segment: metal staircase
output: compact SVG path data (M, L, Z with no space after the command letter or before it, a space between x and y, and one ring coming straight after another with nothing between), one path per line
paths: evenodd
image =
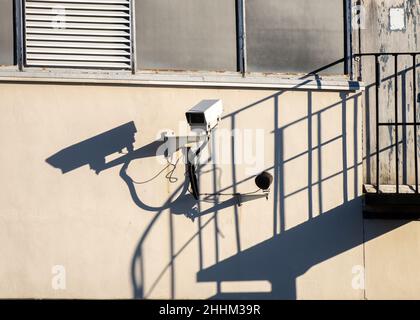
M372 181L366 181L364 188L365 197L364 214L365 218L410 219L420 219L420 205L418 160L419 156L418 133L420 122L417 108L420 102L420 96L418 92L419 65L416 60L420 52L395 52L391 53L364 53L355 55L356 59L374 58L375 80L373 84L375 91L375 132L376 148L374 156L375 164L372 168L374 172ZM400 100L409 98L402 96L404 92L399 87L399 60L410 58L413 64L406 72L412 72L412 85L410 94L413 104L413 120L408 123L406 117L399 119L399 113L405 106L400 104ZM405 133L408 128L412 128L413 134L412 148L413 152L409 155L414 163L414 171L406 181L402 181L400 168L407 164L401 159L400 150L401 144L406 142L398 135L401 128ZM380 92L381 86L385 80L382 76L382 67L381 62L384 58L388 61L393 58L393 74L386 79L393 80L393 97L388 97ZM391 98L394 100L393 121L381 121L382 112L390 112L390 110L381 110L382 103ZM395 175L390 184L381 174L381 168L389 168L394 165L393 170ZM387 133L389 138L393 135L393 140L389 146L381 146L382 135L381 128L388 128ZM380 157L385 148L393 153L393 163L381 161ZM365 156L371 157L372 153ZM407 183L408 179L413 183Z

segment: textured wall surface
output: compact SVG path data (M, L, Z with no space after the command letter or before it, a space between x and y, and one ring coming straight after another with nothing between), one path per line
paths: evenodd
M0 153L1 202L0 221L0 265L0 297L87 298L220 298L239 297L304 299L313 298L362 299L364 294L363 288L353 286L355 266L363 266L363 230L361 214L361 106L359 94L342 94L337 92L189 89L62 85L0 84L2 116L0 120L0 143L4 152ZM202 99L221 98L226 109L218 133L235 128L240 134L220 140L212 146L212 156L224 156L223 162L201 168L200 181L202 193L225 192L247 192L255 190L253 175L255 170L265 168L275 176L269 199L253 199L240 205L230 196L211 197L197 204L185 189L184 165L178 164L173 174L177 181L164 178L171 166L153 180L146 182L167 165L157 161L153 146L161 129L168 128L180 133L179 124L185 125L184 112ZM66 290L54 290L52 268L56 265L64 266L66 273ZM247 143L254 151L245 162L241 132L250 129ZM398 226L390 226L368 235L373 240ZM117 148L131 145L134 136L133 152L118 154ZM263 154L263 161L256 167L254 159L257 151ZM263 141L255 142L258 135Z

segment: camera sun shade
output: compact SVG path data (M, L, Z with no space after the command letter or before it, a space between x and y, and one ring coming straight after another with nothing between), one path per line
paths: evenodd
M192 108L186 113L186 118L192 130L197 129L205 130L208 133L218 124L221 118L223 111L223 105L221 100L203 100Z

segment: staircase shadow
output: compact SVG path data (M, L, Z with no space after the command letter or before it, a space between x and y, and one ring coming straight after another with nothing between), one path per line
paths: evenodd
M210 299L296 299L296 279L317 264L360 245L365 241L368 241L399 227L407 222L401 221L386 222L382 228L378 228L363 237L361 208L362 204L361 198L356 198L305 222L241 252L197 273L197 281L202 282L243 281L270 281L272 292L218 293ZM355 219L355 214L359 215L360 219Z

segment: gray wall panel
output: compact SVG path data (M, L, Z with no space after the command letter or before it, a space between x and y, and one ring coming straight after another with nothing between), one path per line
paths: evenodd
M137 0L136 5L136 16L137 50L138 68L143 69L199 70L236 71L237 65L236 50L236 23L235 0Z
M344 57L344 34L343 1L339 0L246 0L247 48L248 70L262 72L309 72L334 62ZM343 74L345 65L340 64L329 69L328 73Z

